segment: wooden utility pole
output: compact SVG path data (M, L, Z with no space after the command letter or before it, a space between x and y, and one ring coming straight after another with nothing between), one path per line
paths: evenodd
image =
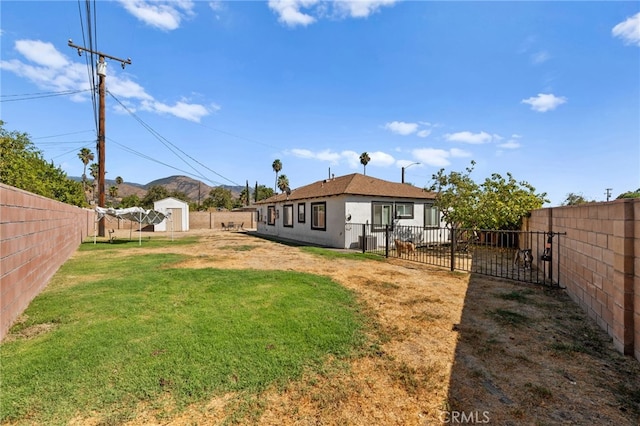
M98 158L98 206L105 207L106 202L105 183L105 141L106 135L105 131L106 77L106 68L105 57L120 62L123 70L126 64L131 64L131 58L122 59L96 51L79 46L73 44L72 40L68 40L68 45L73 48L77 49L79 56L83 51L99 55L99 60L97 67L97 73L99 77L99 111L97 144ZM100 219L98 226L98 236L105 237L105 217Z

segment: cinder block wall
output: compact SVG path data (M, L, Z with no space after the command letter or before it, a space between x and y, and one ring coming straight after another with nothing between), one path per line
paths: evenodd
M640 199L629 199L603 203L593 203L533 211L528 221L528 230L535 231L567 232L566 236L560 237L559 253L554 253L559 262L559 271L554 271L561 284L567 287L566 291L612 338L617 349L640 360L640 259Z
M221 229L221 224L223 223L228 224L229 222L233 222L237 225L243 224L244 229L250 229L255 228L254 212L248 211L235 212L231 211L208 211L206 212L190 212L190 229Z
M84 239L92 232L94 215L93 211L79 208L20 190L0 183L0 340L4 338L11 325L33 299L47 284L56 271L73 253Z

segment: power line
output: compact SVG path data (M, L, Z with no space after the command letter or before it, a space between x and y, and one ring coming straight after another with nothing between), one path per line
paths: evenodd
M0 102L11 102L28 100L39 99L58 96L63 96L75 94L89 91L91 89L85 89L83 90L70 90L55 92L46 92L30 94L16 95L0 95L0 97L21 97L14 99L4 99L0 100Z
M188 158L216 175L237 186L242 186L242 185L224 176L200 162L172 143L161 135L128 108L116 97L110 92L107 93L117 102L137 121L148 131L175 155L179 158L195 171L202 178L211 181L210 179L205 176L178 154L174 150L178 151Z
M202 177L192 173L178 168L169 164L156 159L146 154L137 151L133 149L110 138L107 138L108 140L121 147L123 150L138 156L145 159L162 165L180 172L190 176L197 177ZM210 179L205 179L210 182L217 185L224 185L220 182L214 181Z
M83 131L73 132L62 134L46 136L37 137L33 137L31 138L32 140L39 139L45 139L63 136L67 136L72 135L89 132L93 132L93 130L85 130Z

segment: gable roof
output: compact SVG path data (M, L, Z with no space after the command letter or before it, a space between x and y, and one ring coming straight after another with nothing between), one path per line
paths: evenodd
M357 173L347 175L319 181L310 184L293 190L288 196L284 193L275 195L267 199L259 201L257 204L261 204L274 203L287 200L289 201L316 198L321 198L342 195L356 195L378 197L409 198L416 199L434 199L436 194L411 185L387 181Z

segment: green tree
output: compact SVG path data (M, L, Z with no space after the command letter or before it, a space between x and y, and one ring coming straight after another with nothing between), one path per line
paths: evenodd
M272 164L272 168L275 173L276 177L275 178L274 192L277 187L278 181L278 175L280 171L281 171L283 166L281 161L280 159L276 159Z
M621 194L615 199L623 199L636 198L640 198L640 188L638 188L638 189L634 191L629 191Z
M146 209L152 209L155 201L161 200L170 196L169 191L164 187L160 185L154 185L149 189L141 201L142 207Z
M231 191L220 186L218 186L210 191L209 196L204 201L204 205L208 208L212 208L231 209L233 206L233 199Z
M87 206L81 182L72 181L62 169L44 160L41 153L34 145L27 134L13 131L7 131L4 127L4 122L0 119L0 182L46 197L77 206Z
M119 205L121 208L125 208L141 206L141 201L137 194L132 194L122 198Z
M277 185L281 192L285 192L289 187L289 181L287 176L283 174L278 178Z
M124 182L122 177L118 176L115 179L115 181L116 185L120 185Z
M367 152L363 152L360 156L360 162L363 166L363 174L366 175L366 167L367 165L370 161L370 157L368 153Z
M262 200L266 199L274 195L275 193L273 189L265 186L266 185L258 185L256 191L256 197L255 195L256 202Z
M566 199L560 204L564 206L578 205L587 203L592 202L586 199L585 199L583 195L581 194L570 192L572 193L568 193Z
M83 170L82 181L84 190L86 191L87 178L86 174L86 170L87 166L90 162L94 160L94 155L89 148L84 147L79 151L78 156L81 161L82 161L83 165Z
M109 193L110 197L115 198L117 197L118 193L118 187L113 185L109 187Z
M429 189L436 192L436 199L435 204L441 212L445 222L458 228L491 229L518 229L521 224L522 218L527 216L530 211L541 207L547 201L545 193L537 194L534 187L525 181L517 182L509 172L505 178L496 172L479 185L470 177L476 163L472 161L471 166L466 168L464 172L457 172L453 171L448 174L442 169L432 176L434 183Z
M99 167L98 163L93 163L89 165L90 174L93 179L91 183L91 187L92 197L95 203L96 199L97 190L99 171Z

